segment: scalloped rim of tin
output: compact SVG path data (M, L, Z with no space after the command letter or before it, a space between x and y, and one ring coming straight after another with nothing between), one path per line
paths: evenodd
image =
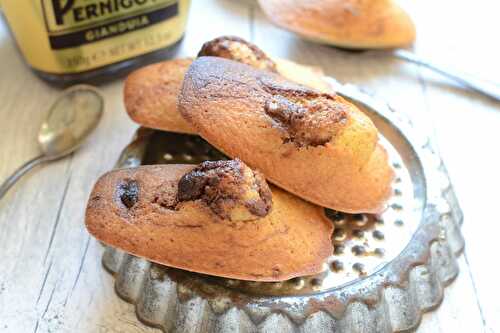
M128 255L108 246L103 256L103 263L106 269L117 276L115 288L118 295L128 302L135 304L138 318L146 324L168 331L175 327L183 327L186 331L212 332L237 328L243 331L264 331L268 329L284 331L292 331L298 328L303 331L328 332L334 328L342 332L357 330L365 332L378 331L391 332L413 330L420 322L422 314L438 307L443 298L443 289L454 280L458 273L456 258L463 250L464 241L460 231L463 216L454 193L444 165L435 150L430 139L415 132L409 119L395 112L383 101L368 95L351 85L341 85L332 79L328 80L339 94L363 108L368 109L389 124L414 152L424 172L421 181L436 177L445 180L434 186L426 182L423 220L411 240L398 256L376 272L333 289L316 294L296 296L262 297L248 295L216 285L206 284L203 275L192 274L188 279L181 277L177 280L167 277L165 272L173 270L152 264L145 260ZM124 151L117 164L120 168L140 165L140 155L151 130L140 129L136 138Z

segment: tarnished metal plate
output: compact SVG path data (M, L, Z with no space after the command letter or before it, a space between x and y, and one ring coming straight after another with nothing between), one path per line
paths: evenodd
M298 278L278 283L259 283L213 277L160 266L109 247L104 251L103 265L116 276L116 291L124 299L136 305L138 318L145 323L167 331L192 332L292 332L298 330L305 332L392 332L412 329L418 326L422 313L438 306L443 296L443 289L459 273L455 258L460 253L464 245L460 230L462 216L444 166L428 138L417 134L409 121L382 102L362 93L354 87L337 85L336 90L364 110L378 127L396 173L392 196L386 211L380 215L346 214L327 211L336 228L333 239L335 252L324 265L324 271L318 275ZM123 152L116 167L129 167L144 164L171 163L198 163L205 160L215 160L225 158L200 137L140 129L135 139Z

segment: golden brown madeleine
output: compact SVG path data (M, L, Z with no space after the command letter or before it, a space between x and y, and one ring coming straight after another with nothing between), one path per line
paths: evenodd
M133 72L127 77L124 87L124 101L126 110L131 119L141 125L149 128L153 128L175 132L195 134L194 130L179 114L176 107L177 99L182 83L184 75L192 61L191 59L178 59L158 63L147 66Z
M346 169L343 177L338 177L338 181L336 187L331 191L336 191L337 203L338 207L347 207L349 208L339 210L352 213L365 212L375 213L380 212L385 209L386 201L391 196L391 183L394 177L394 170L390 166L387 153L385 149L382 145L378 144L367 163L360 170L352 169ZM329 189L321 187L325 192ZM367 205L371 206L367 209Z
M237 156L251 166L262 171L267 179L300 197L324 207L346 212L379 212L390 193L392 171L385 156L376 174L366 172L373 153L377 148L378 133L371 120L354 106L337 95L322 93L290 82L275 74L222 58L203 57L194 61L185 77L178 106L183 117L194 126L202 137L229 156ZM386 175L384 179L369 179L380 175Z
M242 180L235 185L229 179L236 177L240 171L231 172L232 166L223 164L218 166L165 165L145 166L133 169L125 169L109 172L100 178L91 193L86 212L86 225L89 232L102 242L157 263L190 271L230 278L257 281L279 281L320 272L325 259L332 253L331 236L333 225L325 216L323 210L277 188L272 188L272 209L265 193L256 196L256 192L270 190L262 189L262 184L255 186L255 176L241 173Z
M177 96L180 91L184 75L192 61L191 59L179 59L161 62L144 67L133 72L126 79L124 89L124 101L126 110L132 120L146 127L175 132L195 134L195 129L181 117L177 110ZM331 91L330 85L323 78L321 70L315 68L297 64L290 61L279 59L272 60L261 50L254 45L236 37L220 37L204 44L200 55L214 55L231 59L246 63L255 67L273 71L277 70L280 74L295 82L306 85L321 91Z
M304 37L324 43L347 48L390 48L406 46L414 42L416 33L414 25L407 13L392 0L303 0L299 1L291 0L259 0L259 4L269 19L278 26L296 33Z

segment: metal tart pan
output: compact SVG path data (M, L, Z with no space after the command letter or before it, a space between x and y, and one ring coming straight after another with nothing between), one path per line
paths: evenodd
M393 110L384 102L363 92L351 85L341 85L331 80L337 92L356 104L370 116L381 133L381 141L387 150L396 173L392 195L386 211L379 215L345 214L332 211L326 211L335 227L333 238L335 251L324 266L323 273L278 283L261 283L218 278L161 266L106 246L103 256L103 266L115 276L115 288L118 295L126 301L135 304L137 316L145 324L159 328L166 332L394 332L413 330L418 326L423 313L435 309L443 299L443 290L458 274L457 258L465 245L460 230L463 216L453 191L446 169L431 140L416 129L408 118ZM226 158L202 139L196 136L157 131L140 128L132 142L124 150L117 164L117 168L134 167L142 164L191 163Z

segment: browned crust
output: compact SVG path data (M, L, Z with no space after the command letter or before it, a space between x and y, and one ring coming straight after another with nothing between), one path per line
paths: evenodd
M303 1L281 0L259 0L260 5L267 16L276 25L294 32L307 38L325 43L347 48L389 48L406 46L414 42L416 34L414 25L409 15L392 0L372 0L368 1L352 0L315 0Z
M273 92L267 91L265 87L270 85L297 92L308 89L286 81L282 77L235 62L219 58L203 57L193 62L185 78L178 106L184 118L194 126L203 138L230 156L238 156L249 165L262 171L270 181L307 200L322 206L346 212L379 212L390 194L390 185L393 173L387 161L387 156L379 151L376 156L371 156L377 148L378 135L373 123L356 108L338 96L330 97L341 106L346 115L343 121L334 124L331 128L332 138L325 144L316 146L298 147L294 144L283 140L283 130L266 112L266 101L273 97ZM373 174L366 171L371 160L375 160L379 169Z
M195 130L185 121L177 111L176 102L182 83L184 75L192 61L191 59L178 59L158 63L144 67L135 71L128 76L125 82L124 89L124 102L126 110L131 119L145 127L183 133L196 134Z
M276 63L271 59L259 48L255 45L239 37L233 36L221 36L205 43L198 54L198 57L205 56L212 56L224 58L240 62L263 70L267 70L272 72L276 72Z
M113 171L102 176L96 184L90 196L86 212L86 225L89 232L101 241L130 253L164 265L201 273L231 278L256 281L281 281L294 277L319 273L326 258L332 254L331 236L333 225L324 215L323 209L305 202L277 188L273 188L273 209L266 217L253 221L233 222L219 218L204 204L198 201L185 202L173 210L158 203L158 196L167 201L176 197L179 179L195 167L186 165L158 165ZM133 205L124 204L121 199L121 185L132 182L136 184L137 190Z

